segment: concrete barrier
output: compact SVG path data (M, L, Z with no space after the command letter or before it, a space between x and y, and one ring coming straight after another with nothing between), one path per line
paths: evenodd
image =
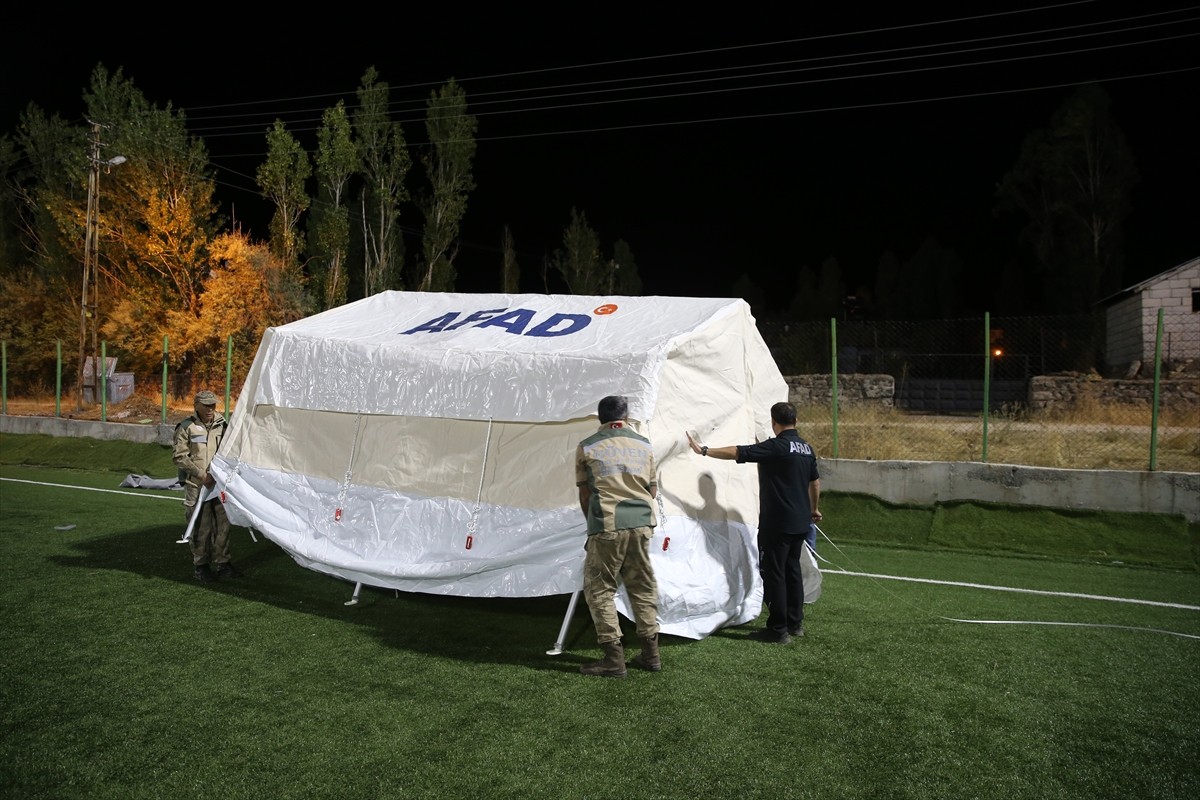
M106 440L123 440L141 443L171 445L174 429L173 425L102 422L93 420L80 420L51 417L0 415L0 433L29 434L41 434L59 437L79 437Z
M1073 509L1182 515L1191 522L1200 521L1200 473L1060 469L974 462L935 462L822 459L820 463L823 490L869 495L888 502L921 505L952 501L976 501ZM0 415L0 432L132 441L170 446L174 428L170 425L143 425L45 417Z
M920 505L965 500L1070 509L1182 515L1191 522L1200 521L1200 473L1066 469L972 462L934 462L821 459L822 490L871 495L889 502Z

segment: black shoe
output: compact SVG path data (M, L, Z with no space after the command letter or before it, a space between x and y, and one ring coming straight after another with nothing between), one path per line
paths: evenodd
M803 625L792 627L788 627L788 634L793 637L803 637L805 633Z
M755 631L749 635L750 639L762 642L776 644L790 644L791 638L787 632L778 632L768 629L764 629Z
M229 562L217 566L217 577L222 578L236 578L242 575L241 571L236 568Z
M216 579L215 577L207 565L200 565L194 567L194 578L202 583L208 583L212 582Z

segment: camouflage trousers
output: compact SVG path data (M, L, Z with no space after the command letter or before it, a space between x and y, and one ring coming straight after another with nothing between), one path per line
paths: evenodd
M231 559L229 549L230 524L222 503L217 497L203 503L200 515L192 529L190 544L194 566L202 566L210 564L219 565L229 563ZM196 507L184 505L185 517L189 522Z
M615 602L615 596L620 583L624 583L634 617L638 637L646 638L658 633L657 611L658 599L657 585L649 555L649 543L653 533L653 527L641 527L611 532L605 532L589 535L586 544L583 593L591 614L599 644L620 641L622 634Z

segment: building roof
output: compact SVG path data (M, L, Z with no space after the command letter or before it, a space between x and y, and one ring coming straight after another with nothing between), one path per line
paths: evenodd
M1100 301L1100 305L1108 305L1114 302L1141 292L1150 286L1161 282L1189 268L1200 265L1200 256L1182 263L1163 272L1139 282L1108 297L1104 298Z

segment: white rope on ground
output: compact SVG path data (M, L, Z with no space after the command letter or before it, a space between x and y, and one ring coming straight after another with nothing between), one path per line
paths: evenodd
M140 493L81 486L0 477L0 483L4 481L56 488L74 489L146 498L167 500L182 503L183 498L178 496L173 497L159 494ZM190 524L183 538L175 543L186 543L190 537ZM248 528L253 542L258 541L253 528Z
M82 486L35 481L11 478L0 478L0 481L7 482L19 483L58 488L73 489L117 494L138 497L143 497L155 499L171 500L175 502L182 502L182 496L168 496L159 494L139 493Z
M1034 594L1133 603L1199 611L1198 606L1073 593L1023 589L988 585L884 575L835 569L823 570L825 574L834 573L883 580L898 580L902 581ZM917 606L890 591L890 595L918 611L934 618L958 623L1000 625L1027 625L1105 628L1164 634L1200 641L1200 636L1181 632L1154 628L1098 623L1082 623L1059 621L1010 620L985 620L953 618L935 614ZM813 524L819 534L842 555L846 555L842 549L826 535L822 529ZM821 559L824 564L832 563L825 559Z
M824 574L842 574L850 576L867 577L878 579L952 586L1018 593L1097 600L1164 607L1195 611L1200 611L1200 606L1176 603L1080 593L1030 589L964 582L929 579L860 572L837 569L822 570Z

